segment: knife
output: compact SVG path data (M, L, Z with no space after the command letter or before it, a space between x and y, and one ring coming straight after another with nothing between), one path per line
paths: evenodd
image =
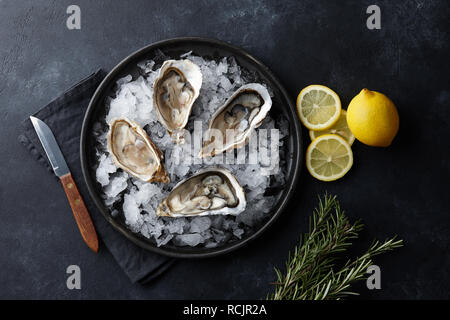
M41 120L30 115L30 118L38 137L44 149L53 169L55 175L59 177L62 184L75 218L77 224L83 239L91 250L97 253L98 251L98 239L93 222L75 183L62 153L50 128Z

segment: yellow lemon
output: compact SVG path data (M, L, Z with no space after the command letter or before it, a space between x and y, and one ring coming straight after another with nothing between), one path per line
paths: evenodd
M399 116L396 108L393 102L384 94L366 89L363 89L359 94L352 99L347 110L347 122L350 129L356 138L363 143L370 146L376 146L385 147L389 146L399 130Z
M349 171L353 164L353 153L347 141L343 138L335 134L326 134L320 136L313 141L311 143L306 152L306 167L312 176L322 181L331 181L336 180L344 176Z
M328 129L319 131L311 130L309 131L310 137L312 141L318 137L325 134L337 134L344 138L348 142L350 146L352 145L355 139L354 135L353 135L348 126L346 116L346 110L342 110L341 113L340 117L337 122Z
M310 85L302 90L297 97L297 112L300 119L304 126L312 130L323 130L331 127L339 119L341 110L341 102L339 96L331 89L321 85Z

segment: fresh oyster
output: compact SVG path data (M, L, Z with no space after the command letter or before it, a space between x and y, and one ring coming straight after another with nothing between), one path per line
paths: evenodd
M168 183L170 180L162 163L163 156L161 152L157 147L150 139L144 130L136 123L126 118L111 119L108 137L108 150L115 165L136 177L147 182L161 182Z
M260 84L256 83L252 83L240 87L212 116L205 137L202 150L200 154L201 157L216 155L233 148L238 148L246 144L252 131L260 125L270 109L272 104L271 98L266 88Z
M167 130L175 142L179 143L183 143L183 130L187 123L194 103L198 96L202 83L202 74L199 67L188 59L183 60L168 60L164 62L154 83L153 94L153 104L159 121Z
M245 209L246 205L245 193L243 189L230 171L222 168L210 168L204 170L185 180L177 184L167 198L161 202L156 211L157 216L183 217L190 216L219 215L237 215Z

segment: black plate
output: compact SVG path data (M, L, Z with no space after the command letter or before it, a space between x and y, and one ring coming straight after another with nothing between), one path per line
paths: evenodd
M86 112L82 127L80 151L83 174L90 194L96 205L105 218L120 232L137 245L148 250L173 257L192 258L217 256L237 249L259 236L273 223L282 212L291 196L298 179L302 161L302 146L301 131L294 104L281 84L265 65L242 49L214 39L196 38L177 38L158 42L145 47L133 53L118 64L106 77L97 89L92 98ZM278 192L278 201L273 207L271 216L253 233L237 241L215 248L204 248L178 247L170 245L158 247L150 240L128 229L121 214L113 218L103 203L101 196L102 190L95 177L95 167L97 163L95 152L95 139L92 135L92 127L95 122L106 114L105 102L107 97L113 95L116 80L129 74L136 78L139 74L137 63L146 59L152 59L163 54L177 59L181 54L192 50L195 55L216 59L231 56L235 57L239 65L248 71L259 80L269 85L274 94L272 108L270 112L273 118L281 116L287 119L289 123L289 134L284 143L286 151L283 170L286 170L286 183Z

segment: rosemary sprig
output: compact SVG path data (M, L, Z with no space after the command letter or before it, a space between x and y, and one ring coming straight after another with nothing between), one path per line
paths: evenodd
M275 291L268 299L275 300L310 300L339 299L351 295L358 295L350 289L351 284L366 277L366 269L373 264L372 257L385 252L390 251L403 245L402 239L395 241L395 237L382 243L375 241L363 255L352 261L347 261L341 269L335 271L335 263L338 258L337 254L346 250L351 244L351 240L356 239L363 226L361 222L350 223L335 196L325 194L322 200L319 196L319 207L315 209L309 223L309 232L300 238L300 243L289 255L286 265L286 274L275 268L277 279Z

